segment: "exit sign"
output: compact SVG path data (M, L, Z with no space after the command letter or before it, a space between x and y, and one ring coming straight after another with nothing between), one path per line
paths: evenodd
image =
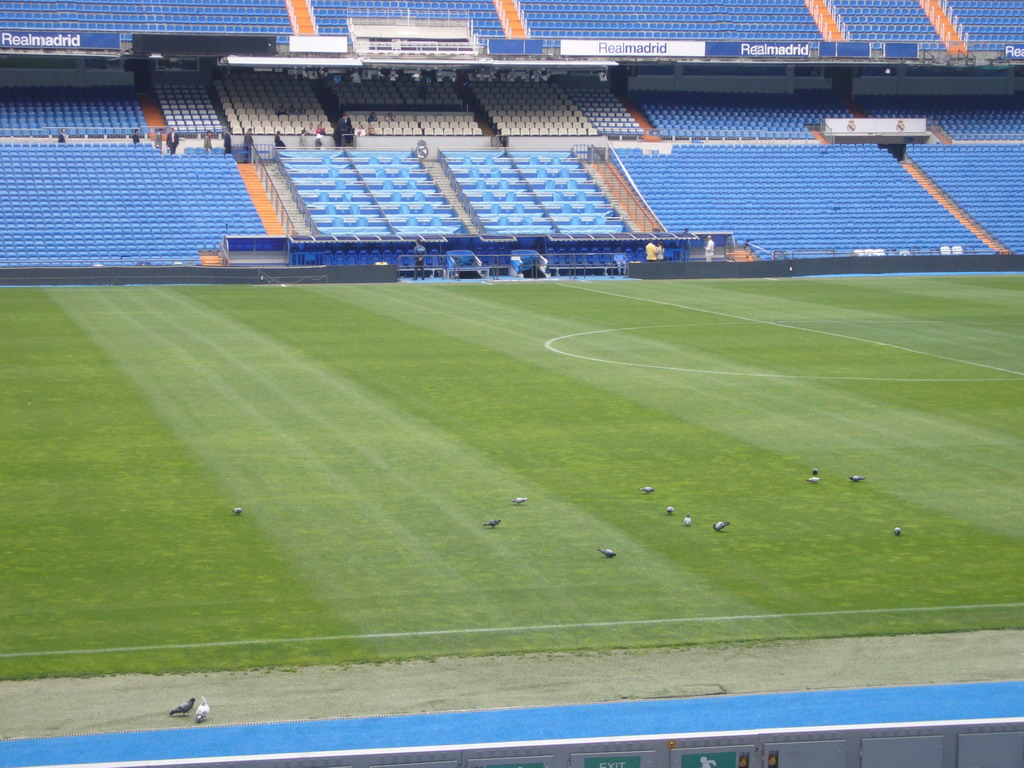
M737 752L707 752L705 753L683 755L680 768L737 768Z
M641 768L642 762L642 755L627 755L625 756L610 756L588 757L583 760L584 765L583 768Z

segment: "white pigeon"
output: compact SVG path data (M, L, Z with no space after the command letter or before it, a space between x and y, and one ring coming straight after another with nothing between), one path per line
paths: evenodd
M902 533L902 531L900 527L895 527L893 530L893 534L896 536L900 536Z
M675 511L673 506L667 506L666 509L666 514L670 515L674 514L674 510Z
M240 507L236 507L233 511L235 515L240 515L243 513L243 509Z
M687 513L684 518L683 523L685 527L690 527L692 522L691 516Z
M528 501L528 497L518 497L511 500L509 502L517 505L520 505Z
M807 478L806 482L810 483L815 484L819 483L821 480L821 478L817 476L813 476L808 478Z
M849 476L849 479L853 482L857 483L866 480L866 476L854 475L853 476Z
M201 723L205 721L209 715L210 709L205 697L200 697L200 703L196 711L195 720L196 723Z
M645 486L639 489L639 490L647 494L654 492L654 488L650 486Z

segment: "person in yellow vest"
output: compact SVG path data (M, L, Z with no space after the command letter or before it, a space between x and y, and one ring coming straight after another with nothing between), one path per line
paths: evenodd
M646 261L653 262L658 260L658 246L652 241L647 244L645 248L646 256Z

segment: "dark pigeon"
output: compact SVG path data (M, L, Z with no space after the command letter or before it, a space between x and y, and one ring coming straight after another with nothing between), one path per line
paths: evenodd
M667 507L666 508L666 514L670 515L674 514L674 508L673 506L669 506Z
M853 482L857 483L866 480L866 476L854 475L849 477L849 479Z
M179 715L185 715L189 713L193 707L196 701L195 697L192 697L169 712L170 716Z
M484 524L484 527L495 528L501 523L501 519L492 519Z
M723 531L730 523L727 521L720 521L713 524L713 529L718 532Z
M896 536L900 536L902 533L902 531L900 527L895 527L893 530L893 534Z
M598 548L598 551L607 558L614 558L617 553L610 549Z

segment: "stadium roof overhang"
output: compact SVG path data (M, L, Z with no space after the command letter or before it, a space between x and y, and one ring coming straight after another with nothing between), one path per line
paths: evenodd
M570 60L532 59L459 59L402 57L398 58L354 57L251 56L231 55L220 58L219 63L226 66L249 67L324 68L324 69L387 66L438 68L476 68L485 67L508 68L578 69L602 69L617 65L617 61L604 59Z

